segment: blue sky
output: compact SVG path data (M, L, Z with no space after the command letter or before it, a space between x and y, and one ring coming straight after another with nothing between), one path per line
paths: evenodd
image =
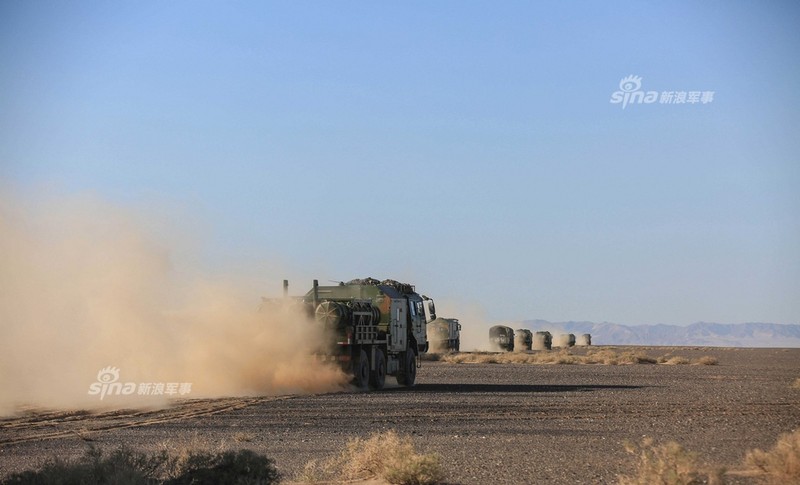
M114 203L160 214L198 236L192 259L176 249L174 259L220 273L244 274L263 285L260 294L278 293L282 277L291 277L297 293L313 278L391 277L416 283L420 290L445 301L478 305L490 319L543 319L686 324L698 321L800 323L800 28L800 6L794 2L402 2L5 2L0 5L0 186L19 193L93 194ZM620 106L609 102L622 77L640 75L644 91L714 91L712 103Z

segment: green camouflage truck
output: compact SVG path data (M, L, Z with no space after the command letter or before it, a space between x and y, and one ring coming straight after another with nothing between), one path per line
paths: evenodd
M324 352L338 362L348 372L352 373L354 385L360 388L383 389L386 376L395 376L399 385L414 386L419 355L428 351L426 324L436 319L434 301L416 292L414 286L392 280L365 278L329 286L320 286L315 279L312 288L300 300L307 314L326 330L331 337L330 346ZM288 281L284 281L284 294L287 294Z
M514 350L514 332L512 328L501 325L494 325L489 330L490 346L493 351L506 351L510 352Z

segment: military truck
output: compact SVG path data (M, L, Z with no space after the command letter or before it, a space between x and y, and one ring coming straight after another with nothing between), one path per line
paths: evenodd
M321 286L314 279L312 289L298 299L307 314L317 322L330 336L329 346L322 353L336 361L348 372L352 373L354 385L359 388L383 389L387 375L396 377L398 384L411 387L415 384L418 356L428 350L426 324L436 319L434 300L416 292L414 286L396 281L365 278L343 282L330 286ZM288 296L288 281L284 280L284 296Z
M548 331L538 331L534 333L533 342L533 349L538 350L551 350L552 346L552 334Z
M577 338L576 345L579 346L591 346L591 334L586 333L588 334L582 334Z
M442 318L440 317L427 324L427 330L429 341L431 351L438 352L454 351L458 352L460 349L460 337L461 325L458 319L452 318Z
M509 351L510 352L514 350L514 331L509 327L501 325L497 325L489 328L489 334L490 344L493 350Z
M574 346L576 342L575 334L559 334L556 340L555 346L565 348Z
M515 340L514 349L517 351L522 351L531 350L532 347L533 335L531 331L527 329L517 329L514 334L515 336Z

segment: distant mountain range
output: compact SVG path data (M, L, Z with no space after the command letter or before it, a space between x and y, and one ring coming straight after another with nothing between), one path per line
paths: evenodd
M551 322L539 319L522 321L522 327L533 331L548 330L555 335L556 333L591 334L593 345L659 345L692 346L800 348L800 324L753 323L725 324L700 322L685 326L660 324L654 325L640 325L630 326L611 323L577 322Z

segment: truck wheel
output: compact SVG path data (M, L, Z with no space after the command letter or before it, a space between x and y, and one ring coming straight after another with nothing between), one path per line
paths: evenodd
M379 390L384 387L386 375L386 363L383 351L378 349L375 354L374 370L370 372L369 383L370 388L374 390Z
M369 363L367 353L363 350L361 350L358 359L354 362L353 367L354 376L353 383L358 389L366 389L368 385L370 374Z
M411 387L415 384L416 374L416 355L414 350L411 348L403 354L403 367L401 371L397 376L398 384Z

